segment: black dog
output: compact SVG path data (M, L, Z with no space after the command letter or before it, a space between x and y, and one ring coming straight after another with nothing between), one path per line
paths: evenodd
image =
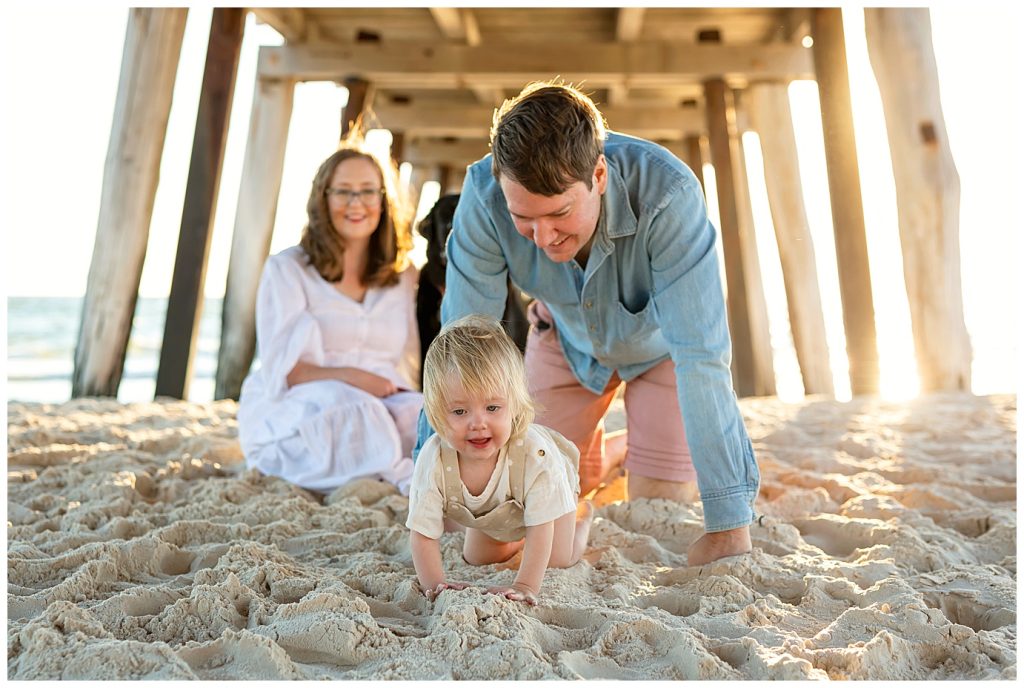
M418 225L418 231L427 241L427 261L420 273L417 301L417 316L421 345L421 363L430 344L440 331L440 307L445 285L445 277L447 264L446 243L453 226L453 219L460 194L449 194L440 197L428 214ZM509 281L506 305L502 325L521 351L525 351L525 347L529 326L526 314L527 301L518 289Z

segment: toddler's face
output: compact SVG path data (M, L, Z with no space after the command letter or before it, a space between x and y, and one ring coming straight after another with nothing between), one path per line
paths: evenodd
M512 415L507 397L502 393L484 398L468 394L459 380L452 378L448 379L448 389L450 401L445 412L447 431L446 439L462 458L469 460L495 461L499 451L508 441L511 434L512 422Z

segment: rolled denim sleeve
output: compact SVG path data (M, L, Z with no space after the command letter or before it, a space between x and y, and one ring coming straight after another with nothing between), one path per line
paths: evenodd
M651 223L647 239L652 269L656 316L675 368L679 402L704 508L705 529L710 533L749 525L754 520L753 503L759 489L759 472L733 389L730 369L731 347L716 248L716 232L707 215L703 194L696 179L690 179L670 195Z
M476 164L469 168L453 221L453 228L447 243L446 286L441 308L441 325L471 314L488 315L500 320L504 313L507 296L507 261L498 240L497 229L489 211L481 201L476 189L478 175L488 173L489 165ZM434 432L421 410L417 428L418 434L413 456L415 462L420 449Z

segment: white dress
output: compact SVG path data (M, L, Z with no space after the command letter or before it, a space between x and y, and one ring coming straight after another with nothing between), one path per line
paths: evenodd
M293 246L267 259L257 294L256 323L259 367L250 372L242 386L238 413L239 439L248 465L308 489L326 492L359 477L380 477L394 484L406 494L413 469L411 455L416 439L416 425L423 398L418 391L419 341L415 312L416 269L410 265L394 287L369 287L362 304L342 294L319 275L300 246ZM286 377L299 361L330 367L356 367L389 379L403 391L382 399L338 380L319 380L288 387Z

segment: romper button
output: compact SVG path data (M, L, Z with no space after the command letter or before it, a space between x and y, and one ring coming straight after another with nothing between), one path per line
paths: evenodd
M542 449L538 451L538 455L541 456L545 456L545 453L543 449Z
M449 473L452 469L452 467L447 467L446 469Z

